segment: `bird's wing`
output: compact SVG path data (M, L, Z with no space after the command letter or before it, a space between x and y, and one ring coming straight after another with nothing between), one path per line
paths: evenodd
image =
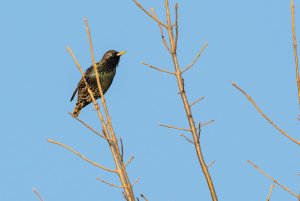
M73 93L73 94L70 100L71 102L73 100L77 92L81 82L81 79L77 86L74 92Z
M91 75L94 71L93 70L93 66L91 66L86 70L85 75L86 80L89 84L89 80L91 76ZM73 93L70 101L72 101L74 98L78 90L81 85L85 86L84 81L82 78L81 79L78 84L76 88Z

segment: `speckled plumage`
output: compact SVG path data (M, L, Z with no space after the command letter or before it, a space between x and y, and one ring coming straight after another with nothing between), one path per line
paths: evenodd
M111 85L113 81L114 77L116 73L116 68L119 62L120 58L121 55L125 53L126 52L118 52L114 50L108 50L104 55L101 61L97 63L96 63L100 81L103 92L103 94L105 94ZM87 88L83 79L81 79L71 98L71 102L72 101L78 91L78 96L75 108L74 109L73 114L76 118L78 116L82 108L83 108L93 101L92 100L87 90ZM88 84L96 100L97 99L101 97L97 84L96 75L94 71L93 66L91 66L86 70L85 75L85 77Z

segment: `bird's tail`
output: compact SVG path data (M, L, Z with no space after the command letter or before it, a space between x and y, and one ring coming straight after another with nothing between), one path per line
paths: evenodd
M73 114L74 117L78 117L78 116L80 112L83 107L83 103L81 102L77 102L72 114Z

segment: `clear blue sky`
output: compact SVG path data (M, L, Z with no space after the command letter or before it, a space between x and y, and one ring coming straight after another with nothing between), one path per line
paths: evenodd
M174 78L143 66L141 60L168 69L172 69L171 59L162 45L159 30L156 23L139 10L132 1L57 1L11 1L0 2L1 35L0 39L1 71L1 89L0 192L0 201L37 200L31 189L36 186L46 201L122 200L121 191L97 181L96 177L118 184L116 176L96 168L61 147L48 143L46 139L51 138L65 143L92 159L109 167L113 167L111 156L105 141L99 139L66 113L75 107L69 100L80 76L65 46L70 45L82 66L88 67L91 63L83 18L87 16L91 30L96 58L100 59L107 49L128 50L122 58L113 84L106 96L112 119L117 135L123 138L126 158L135 155L135 160L127 170L132 181L139 177L140 181L134 188L137 197L142 192L152 201L210 200L209 192L192 146L179 136L180 132L157 126L162 123L186 127L187 123ZM205 95L206 99L192 109L196 120L203 122L214 119L215 123L204 128L202 134L202 144L206 162L217 160L210 170L219 199L225 201L240 200L249 201L266 199L271 182L245 162L249 159L294 191L299 192L300 178L299 147L282 136L265 121L239 92L230 85L230 81L235 81L249 93L270 117L295 138L299 138L299 123L296 119L298 113L291 31L291 26L289 1L271 0L240 1L236 0L220 1L179 1L180 33L178 54L181 67L189 64L205 41L210 44L194 67L185 74L185 84L189 100ZM95 111L89 105L79 117L100 130ZM150 1L142 0L142 4L147 8L154 7L160 18L165 19L163 0ZM276 186L271 201L296 199ZM300 40L300 3L296 0L296 30ZM175 1L169 1L174 6Z

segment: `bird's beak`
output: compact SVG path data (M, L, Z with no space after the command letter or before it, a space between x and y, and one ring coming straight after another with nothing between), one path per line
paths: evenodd
M126 51L120 51L122 52L118 52L117 55L118 56L120 56L126 53Z

